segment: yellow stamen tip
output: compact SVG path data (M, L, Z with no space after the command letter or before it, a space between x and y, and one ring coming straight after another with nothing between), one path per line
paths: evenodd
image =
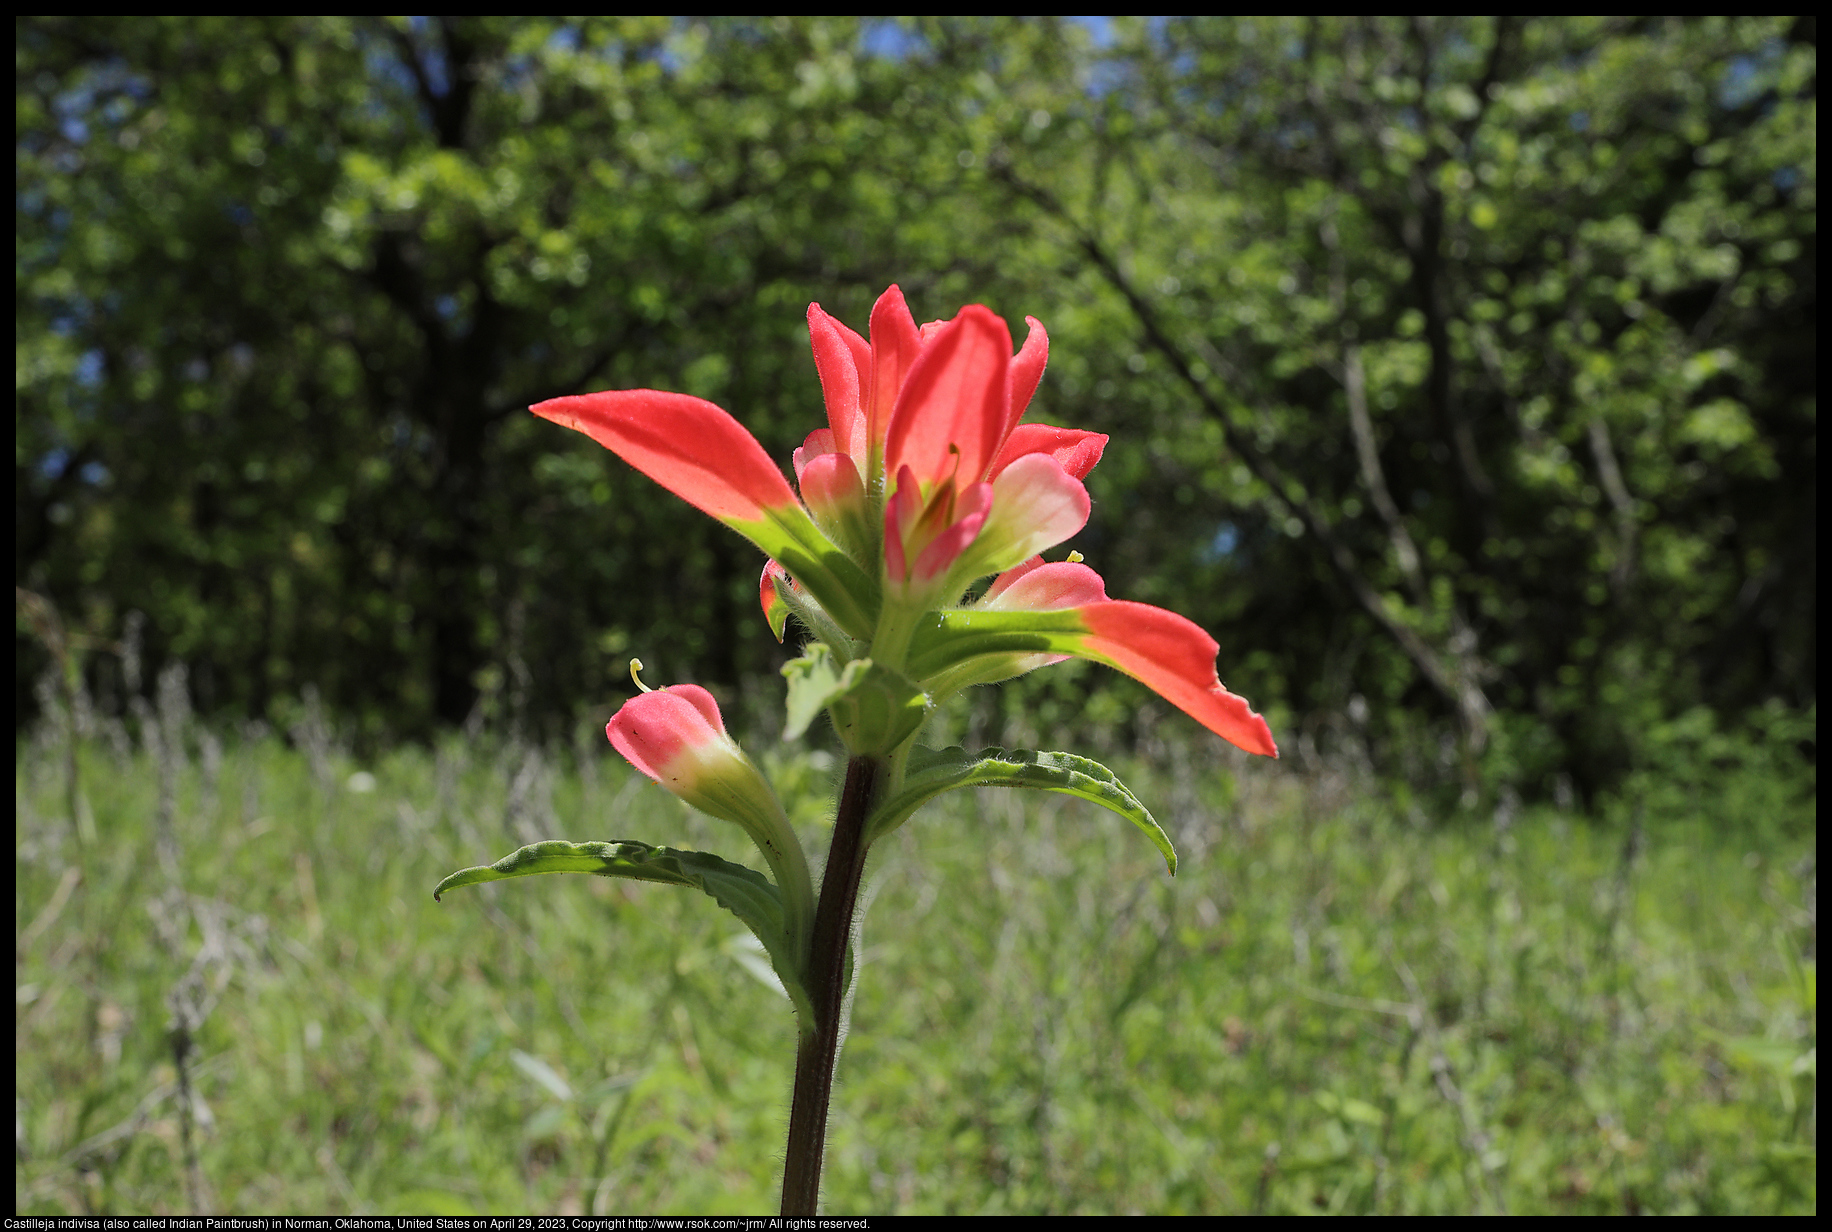
M1067 563L1082 563L1085 558L1079 551L1072 550L1067 557Z
M644 693L655 691L642 682L638 674L645 667L639 657L630 659L630 671L632 679L638 689Z

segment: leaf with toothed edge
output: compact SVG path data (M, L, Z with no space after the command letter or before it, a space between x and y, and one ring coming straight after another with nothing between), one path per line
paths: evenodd
M1165 858L1171 876L1176 874L1177 857L1169 837L1149 812L1109 769L1095 761L1068 753L994 749L971 754L958 746L942 750L914 749L901 791L879 805L865 825L869 842L895 830L921 805L946 791L970 787L1016 787L1055 791L1089 800L1128 819L1146 835Z
M783 903L777 886L761 873L704 852L668 848L631 841L573 843L554 839L523 847L491 865L468 868L447 876L433 891L436 901L448 890L463 886L537 874L575 872L690 887L702 890L739 918L759 940L804 1026L813 1022L810 1002L804 981L802 957L796 953L785 931Z

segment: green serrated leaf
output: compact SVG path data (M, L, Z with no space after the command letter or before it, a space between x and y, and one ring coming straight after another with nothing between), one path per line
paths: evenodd
M783 667L783 674L789 683L785 740L799 737L823 709L830 711L837 730L853 755L882 755L908 739L920 726L928 711L929 699L923 691L900 674L864 658L839 666L830 647L814 642L804 656Z
M805 1025L813 1022L810 1002L804 980L804 958L789 942L781 893L776 885L762 874L709 853L656 846L630 841L573 843L555 839L523 847L491 865L468 868L447 876L434 890L435 901L451 888L535 874L574 872L699 888L740 919L759 940Z
M1014 787L1056 791L1092 801L1130 820L1148 837L1165 858L1170 874L1175 875L1178 860L1170 839L1151 814L1108 768L1093 760L1068 753L994 749L972 754L955 747L942 750L914 750L901 790L879 806L865 824L868 841L874 841L897 828L924 803L947 791L969 787Z

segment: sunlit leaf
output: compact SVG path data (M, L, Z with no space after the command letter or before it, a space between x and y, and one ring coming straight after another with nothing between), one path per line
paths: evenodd
M434 892L435 901L452 888L537 874L574 872L691 887L705 892L738 917L759 940L804 1023L811 1020L800 955L793 952L785 930L783 905L779 889L762 874L707 853L654 846L632 841L574 843L552 840L526 846L490 865L463 869L442 880Z
M898 828L919 806L947 791L969 787L1021 787L1059 792L1092 801L1122 816L1139 828L1162 854L1172 875L1176 873L1177 857L1169 837L1148 810L1108 768L1088 758L1060 752L989 750L971 754L956 746L947 750L915 750L901 792L879 806L867 823L867 834L874 840Z

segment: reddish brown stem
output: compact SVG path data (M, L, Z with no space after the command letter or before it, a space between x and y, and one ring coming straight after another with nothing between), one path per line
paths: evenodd
M850 761L836 817L833 837L814 920L807 982L814 1017L813 1029L802 1034L798 1052L782 1196L783 1217L814 1217L817 1213L827 1124L845 988L846 961L867 848L863 831L883 766L878 759L857 756Z

